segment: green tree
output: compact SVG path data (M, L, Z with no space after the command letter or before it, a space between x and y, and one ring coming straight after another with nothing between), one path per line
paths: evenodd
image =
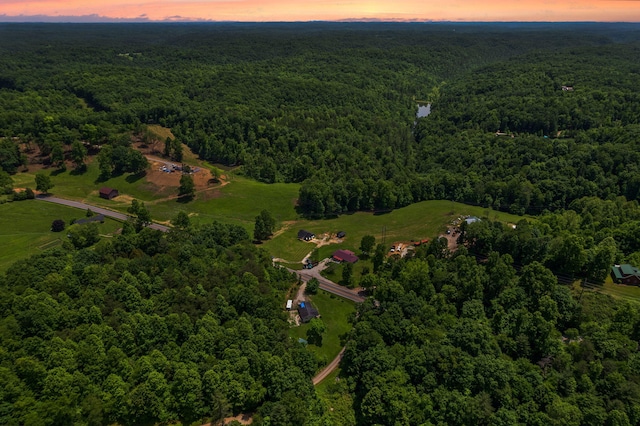
M87 155L87 150L84 146L80 141L77 140L72 143L71 150L71 160L74 165L76 170L81 170L86 167L85 162Z
M164 157L170 158L171 156L172 146L172 142L170 138L168 136L165 140L163 152Z
M98 242L100 238L98 224L94 222L82 225L76 225L68 231L69 238L74 247L79 248L77 249L88 247Z
M366 235L361 238L360 248L361 252L365 255L367 255L374 249L375 243L375 237L372 235Z
M6 172L0 169L0 194L8 194L12 192L13 186L13 181L10 175Z
M99 165L100 174L99 175L99 179L103 181L109 179L113 171L113 163L112 158L113 148L109 145L105 145L101 150L97 157Z
M64 169L64 151L62 143L56 141L52 147L50 156L50 160L52 164L60 169Z
M150 213L143 202L139 202L137 199L133 199L131 206L127 209L128 213L132 214L135 218L134 223L135 227L138 232L144 227L148 226L152 221Z
M380 243L376 246L376 247L374 255L372 260L374 269L374 273L378 272L381 266L383 265L386 253L386 248L384 244Z
M309 280L306 285L305 289L305 293L310 294L317 294L317 293L319 289L319 283L318 279L314 277Z
M130 148L128 159L128 166L126 170L132 173L137 174L142 174L146 170L149 165L147 158L139 151Z
M180 163L183 159L183 147L181 142L176 139L172 140L173 152L172 159Z
M307 331L307 340L311 343L317 346L322 346L323 334L326 330L326 326L323 321L319 318L312 318L309 323L309 328Z
M49 189L53 188L54 186L49 175L47 175L44 173L37 173L35 177L36 186L36 190L40 191L44 193L47 193Z
M60 232L64 230L66 225L63 219L57 219L53 221L51 227L51 231L56 232Z
M343 268L342 275L342 284L350 287L353 283L353 270L354 268L352 263L345 263Z
M172 225L177 228L180 229L184 230L188 229L191 225L190 219L188 214L185 212L181 210L171 221Z
M254 239L257 241L262 241L267 239L273 234L275 226L275 220L270 213L266 210L262 210L262 212L257 216L255 220L254 233Z
M186 199L192 199L195 194L195 184L193 178L190 174L182 174L180 180L179 193L179 197Z

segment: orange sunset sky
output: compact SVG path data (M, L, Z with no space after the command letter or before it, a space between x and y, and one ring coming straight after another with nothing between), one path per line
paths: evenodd
M299 21L322 20L363 19L399 20L502 21L613 21L640 22L640 0L448 0L225 0L18 0L0 0L0 20L14 20L21 15L24 20L35 20L42 16L65 17L109 18L154 20L271 21Z

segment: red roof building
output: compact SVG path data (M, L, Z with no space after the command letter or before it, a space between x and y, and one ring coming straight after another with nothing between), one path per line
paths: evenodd
M352 251L348 250L338 250L333 253L332 257L335 261L339 262L356 263L359 259Z
M113 189L108 187L102 187L99 191L99 196L102 198L110 200L111 199L119 195L119 193L117 189Z

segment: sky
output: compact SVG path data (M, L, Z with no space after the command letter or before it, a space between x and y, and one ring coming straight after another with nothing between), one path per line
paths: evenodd
M223 21L295 21L367 19L376 20L461 21L592 21L615 22L640 22L640 0L0 0L0 21L45 21L49 20L72 21L128 20L139 21L196 21L200 20Z

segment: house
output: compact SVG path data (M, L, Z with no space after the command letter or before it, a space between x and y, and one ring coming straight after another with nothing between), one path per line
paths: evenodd
M316 236L312 233L305 230L300 230L298 233L298 239L306 241L310 241L314 239L315 237Z
M104 223L105 219L104 215L100 214L99 215L95 215L93 216L75 220L74 219L73 224L85 224L93 222L97 222Z
M336 236L338 237L336 238L344 238L346 235L347 234L343 231L339 231Z
M119 195L119 193L117 189L113 189L108 187L102 187L99 191L99 196L104 199L110 200L115 197Z
M338 250L334 252L332 256L333 260L339 262L356 263L359 259L352 251L348 250Z
M300 317L302 322L305 323L309 322L310 320L319 316L319 312L308 302L300 302L298 309L298 313Z
M611 269L611 275L614 281L619 284L640 285L640 270L637 268L629 264L624 264L620 265L614 265Z

